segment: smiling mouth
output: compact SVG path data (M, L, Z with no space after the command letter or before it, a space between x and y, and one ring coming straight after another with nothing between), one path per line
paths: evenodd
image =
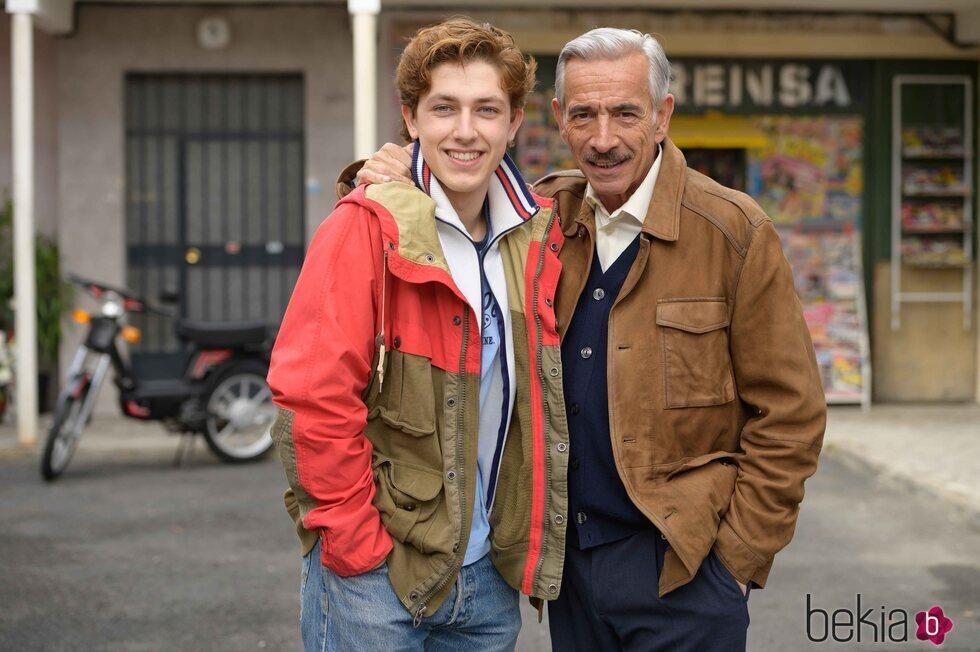
M587 161L592 166L604 170L609 170L614 169L626 163L629 159L621 159L623 160L611 161Z
M584 157L586 163L595 168L605 171L614 170L629 162L633 157L629 153L618 150L612 150L605 152L600 152L592 150L586 153Z
M458 161L465 162L473 161L481 157L484 153L480 152L474 152L470 151L466 152L460 151L446 151L446 154L451 158Z

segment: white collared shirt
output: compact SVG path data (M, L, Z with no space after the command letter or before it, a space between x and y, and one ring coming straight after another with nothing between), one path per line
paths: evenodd
M614 263L640 232L647 214L662 161L662 150L658 144L657 155L647 175L636 190L621 207L610 214L595 193L591 185L587 185L585 199L594 210L596 230L596 248L603 273Z

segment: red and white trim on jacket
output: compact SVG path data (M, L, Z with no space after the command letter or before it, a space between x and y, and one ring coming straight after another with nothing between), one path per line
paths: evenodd
M539 205L525 183L512 159L505 153L501 162L495 172L495 176L517 215L525 221L537 213L539 209ZM431 169L422 156L420 143L416 141L414 147L412 161L412 167L413 179L418 187L428 195L432 197Z
M529 385L530 391L532 442L532 487L529 542L521 592L532 595L537 567L541 556L545 513L546 471L544 390L540 376L532 374ZM532 318L528 322L528 351L531 367L543 373L543 361L540 357L545 346L557 346L559 342L553 321L545 325L542 320L540 334L537 322L544 318L535 302L544 303L549 297L540 294L545 284L557 283L557 276L560 272L560 263L555 261L556 267L547 272L546 259L550 242L557 244L559 250L563 243L563 237L557 215L554 215L551 229L541 241L530 243L525 270L525 283L527 288L534 288L536 281L539 292L527 291L525 295L525 314Z

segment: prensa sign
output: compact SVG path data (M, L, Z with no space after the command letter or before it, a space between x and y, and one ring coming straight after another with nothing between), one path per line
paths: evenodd
M672 62L672 78L670 88L679 112L690 113L712 110L739 113L853 113L862 111L864 82L867 77L864 64L858 61L786 60L707 60L679 59Z

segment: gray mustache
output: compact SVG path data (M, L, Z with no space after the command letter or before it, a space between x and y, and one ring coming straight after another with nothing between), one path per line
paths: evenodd
M633 157L629 154L624 152L620 152L616 150L612 150L608 152L590 152L584 157L586 161L590 163L607 164L615 164L629 160Z

